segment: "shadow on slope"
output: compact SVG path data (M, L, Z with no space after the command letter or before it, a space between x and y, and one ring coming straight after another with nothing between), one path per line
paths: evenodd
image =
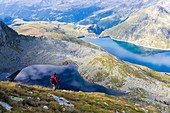
M59 66L53 65L32 65L22 69L18 74L18 70L16 73L16 78L13 73L9 78L11 78L11 80L13 75L13 80L12 81L16 82L20 82L24 84L31 85L39 85L47 87L52 88L52 86L48 80L55 71L57 75L57 79L59 79L61 80L58 85L59 87L57 88L61 89L77 91L90 92L100 92L105 93L109 95L120 96L125 95L125 93L118 92L104 87L96 84L90 83L84 80L78 72L77 69L78 68L74 65Z

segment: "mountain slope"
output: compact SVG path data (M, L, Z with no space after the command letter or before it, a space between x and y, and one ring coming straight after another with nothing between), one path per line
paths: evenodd
M1 96L0 97L0 101L8 103L12 108L11 111L15 113L16 112L20 111L21 112L40 112L44 113L63 112L72 112L76 113L85 112L103 112L107 113L112 112L129 112L144 113L145 111L159 113L159 111L151 107L144 107L138 106L134 104L129 103L126 101L113 96L109 96L101 93L86 93L80 92L66 91L62 90L52 91L51 89L39 86L26 86L26 85L7 82L0 82L0 92ZM49 95L53 95L67 99L70 102L75 106L73 107L72 107L61 105L57 102L56 102L52 96ZM24 99L24 101L19 102L16 104L17 101L12 101L9 96L19 97L20 98ZM0 111L3 112L9 112L3 107L2 107L0 103ZM46 106L48 107L43 107Z
M108 35L115 39L131 42L139 45L151 47L166 49L170 49L170 23L170 13L164 7L156 5L157 6L152 6L148 8L142 10L129 17L126 21L121 24L107 30L102 33L102 36L107 35Z
M22 49L22 51L16 51L16 49L10 48L7 46L1 46L0 49L1 52L0 57L0 80L7 80L6 77L17 71L22 69L28 66L36 64L49 64L60 65L72 63L78 66L78 71L84 79L97 84L116 90L123 92L131 92L129 96L126 99L131 102L146 106L153 106L158 109L165 112L168 111L168 106L164 102L168 103L170 87L169 85L170 81L170 77L166 75L150 70L143 68L138 67L140 66L134 66L115 57L103 51L82 45L74 43L69 41L64 41L52 38L51 36L37 38L28 36L21 36L19 39L18 47Z

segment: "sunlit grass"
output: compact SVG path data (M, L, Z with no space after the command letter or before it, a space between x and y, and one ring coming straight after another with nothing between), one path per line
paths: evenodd
M117 97L111 96L101 93L93 93L75 92L71 91L59 90L54 91L51 89L39 86L28 86L18 83L4 82L0 82L0 92L1 96L0 97L0 101L2 101L7 103L11 106L13 107L11 112L46 112L50 113L55 112L63 112L64 108L66 112L103 112L108 113L106 112L111 112L113 113L117 111L120 112L124 111L127 112L145 112L141 109L142 107L129 103L126 101L122 100ZM75 105L74 109L72 106L71 111L67 111L68 106L62 106L57 103L54 99L54 98L49 95L53 94L60 97L63 97ZM23 98L24 102L19 103L14 101L9 100L9 96L13 96ZM151 111L160 112L155 109L151 107L147 107L149 108L143 108L151 112ZM1 111L8 112L1 105L0 106ZM44 109L43 106L48 106L49 109ZM30 97L33 99L28 99L28 97ZM39 101L37 97L41 99ZM137 108L138 110L135 109Z

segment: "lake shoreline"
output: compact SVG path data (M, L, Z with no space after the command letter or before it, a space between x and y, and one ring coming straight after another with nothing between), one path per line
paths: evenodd
M125 40L114 39L114 38L112 38L111 36L103 36L101 37L99 36L99 37L86 37L86 36L81 36L76 38L82 39L81 38L92 38L92 39L96 39L96 38L109 38L116 41L126 42L127 43L133 44L137 46L145 47L145 48L150 48L150 49L157 49L157 50L170 51L170 48L169 49L157 48L156 47L151 47L151 46L143 46L144 45L136 44L137 43L131 42L131 41L125 41ZM80 38L80 37L82 37Z

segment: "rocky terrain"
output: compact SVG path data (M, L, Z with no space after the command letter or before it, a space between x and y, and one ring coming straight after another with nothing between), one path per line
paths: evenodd
M153 106L157 109L162 110L160 111L167 112L169 109L169 99L170 95L169 94L170 90L169 86L170 80L169 76L156 72L147 68L127 63L109 54L104 51L102 51L97 47L93 45L84 43L78 39L73 38L69 40L64 40L66 41L55 39L49 36L45 37L34 37L28 36L19 35L18 42L14 47L11 45L4 45L0 47L0 53L1 51L0 57L1 61L0 68L0 75L1 80L7 80L8 76L17 71L30 65L39 64L45 64L64 65L72 63L78 66L78 71L83 78L88 81L94 83L104 86L111 89L123 92L132 92L123 98L130 102L138 104L142 106ZM1 29L1 32L5 31L7 33L6 29L10 29L5 24L1 24L1 28L7 28L5 29ZM13 35L8 34L9 40ZM5 37L3 33L0 38ZM66 39L70 37L65 36ZM10 40L13 42L16 40Z
M157 48L166 49L170 49L170 23L170 12L169 7L164 6L166 5L159 4L157 5L151 6L147 8L143 9L138 12L137 12L132 15L124 22L112 28L105 30L101 35L101 36L108 35L115 39L131 42L136 44L139 45ZM165 2L170 5L169 1Z
M1 21L0 22L0 32L1 30L0 35L0 46L14 46L18 43L17 42L18 37L19 37L17 32L16 32L12 29L7 26Z

